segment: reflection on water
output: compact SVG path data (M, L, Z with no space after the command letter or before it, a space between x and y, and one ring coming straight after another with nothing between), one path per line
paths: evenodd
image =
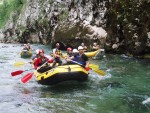
M34 77L26 84L22 84L19 80L29 72L26 72L20 75L13 77L9 74L13 71L21 69L22 70L28 69L32 68L30 64L26 64L25 66L18 68L14 67L13 64L18 61L30 61L30 59L24 59L20 58L19 53L21 48L20 44L12 45L14 44L7 45L2 43L0 46L1 55L0 53L0 77L1 75L0 84L0 109L1 113L20 113L18 112L25 113L55 113L59 112L68 113L73 113L77 112L82 113L149 113L150 109L150 102L147 101L150 97L150 60L140 60L132 58L129 58L123 55L119 56L120 55L108 55L104 58L99 60L91 60L92 63L99 64L100 68L107 71L107 76L103 77L98 75L94 72L90 70L89 80L83 83L73 82L66 82L62 83L52 86L44 86L37 83ZM33 45L34 51L38 48L42 48L45 50L46 54L50 54L49 46L37 45Z

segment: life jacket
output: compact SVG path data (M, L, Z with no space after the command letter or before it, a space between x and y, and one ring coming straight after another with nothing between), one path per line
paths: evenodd
M44 56L44 58L42 58L38 57L34 63L34 68L37 69L37 67L41 66L42 65L46 62L51 63L53 62L53 59L49 60L48 58Z
M61 50L60 50L56 48L55 54L61 56L62 56L62 54ZM53 57L53 53L51 53L52 58Z
M75 61L83 65L86 65L86 63L84 59L82 57L83 53L81 56L78 54L74 57L73 61Z
M56 48L55 54L60 55L61 57L62 53L61 50L57 49Z
M47 60L47 58L45 57L43 58L39 58L38 61L38 66L37 64L38 67L44 64Z

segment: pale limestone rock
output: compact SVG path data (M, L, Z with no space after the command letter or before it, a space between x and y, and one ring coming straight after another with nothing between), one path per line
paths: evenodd
M118 44L113 44L112 47L112 49L117 49L119 47Z
M140 46L141 44L141 42L135 42L135 46Z
M148 32L147 35L148 35L148 39L150 39L150 32Z

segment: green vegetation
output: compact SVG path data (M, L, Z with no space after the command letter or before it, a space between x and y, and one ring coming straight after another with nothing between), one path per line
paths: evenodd
M62 13L60 15L60 20L63 21L67 19L69 12L67 11L62 11Z
M2 28L6 23L13 12L15 12L15 15L11 16L13 17L13 22L15 22L16 21L18 17L21 12L21 11L26 3L26 0L1 0L0 3L0 28Z

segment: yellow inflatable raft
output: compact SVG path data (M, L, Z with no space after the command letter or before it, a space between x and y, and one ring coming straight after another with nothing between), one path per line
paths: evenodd
M29 50L21 50L20 54L21 58L27 58L32 56L32 51L31 50L27 51Z
M52 85L65 81L78 81L82 82L87 80L88 78L88 71L87 71L82 67L78 65L65 65L61 66L58 66L55 68L49 70L43 73L40 73L36 71L33 73L36 75L36 79L39 84L46 85Z
M93 57L97 55L100 51L100 48L99 50L91 52L85 52L85 54L89 57Z
M89 57L93 57L97 55L98 53L99 55L100 50L99 48L99 50L91 52L85 52L86 56L87 54L87 57L91 58ZM67 55L68 54L63 54L63 57L66 57Z

